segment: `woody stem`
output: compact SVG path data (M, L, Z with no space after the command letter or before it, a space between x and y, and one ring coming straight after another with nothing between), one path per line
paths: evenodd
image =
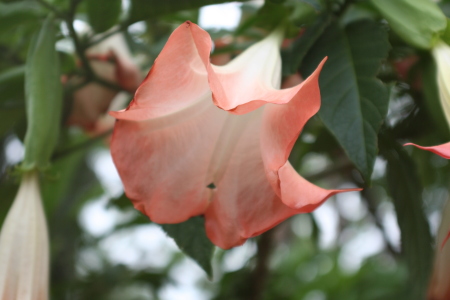
M265 287L269 273L268 265L271 253L275 245L274 240L275 227L261 235L257 245L258 248L256 258L256 265L251 275L250 296L250 300L259 300L263 299L264 295Z

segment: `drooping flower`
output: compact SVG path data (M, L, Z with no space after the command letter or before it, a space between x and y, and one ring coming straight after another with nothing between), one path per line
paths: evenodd
M291 150L304 125L320 108L320 96L318 77L324 60L314 73L301 84L288 89L279 90L281 78L281 60L278 49L282 38L281 32L276 31L251 47L223 67L210 64L211 39L207 33L191 22L185 22L173 32L146 78L135 94L135 98L126 110L110 113L117 119L111 145L112 155L124 185L127 196L133 201L135 207L158 223L177 223L185 221L193 216L204 215L207 235L214 244L226 249L242 244L246 239L261 234L294 214L310 212L319 206L329 197L344 190L325 190L307 181L298 174L287 160Z
M443 300L450 299L450 244L445 242L448 238L450 226L450 201L443 210L442 220L437 237L437 245L435 253L434 267L428 292L428 300Z
M447 122L450 127L450 48L447 44L440 40L432 50L432 53L436 63L437 68L437 72L436 74L441 106L442 106ZM411 143L406 143L405 145L413 145L421 149L433 152L445 158L450 159L450 143L447 143L435 146L425 147L421 146Z
M37 172L24 173L18 193L8 214L3 224L0 235L0 299L5 300L48 300L49 272L49 241L47 227L41 199Z
M112 83L116 83L121 87L131 93L134 93L142 80L139 69L134 62L125 40L122 34L118 33L108 38L87 50L86 54L93 70L99 77ZM72 110L67 123L73 125L77 125L92 131L96 130L97 123L99 119L108 109L112 101L119 92L95 82L91 82L74 92ZM74 78L75 83L82 82L83 78Z
M443 214L441 223L436 240L437 244L435 254L434 265L428 292L428 300L439 300L450 299L450 246L448 242L450 235L450 203L447 204ZM405 146L410 145L414 146L423 150L429 151L439 155L444 158L450 159L450 142L443 144L429 147L425 147L410 143L405 144Z
M448 123L450 125L450 48L447 44L440 40L433 49L432 53L437 65L437 81L440 99L441 105Z

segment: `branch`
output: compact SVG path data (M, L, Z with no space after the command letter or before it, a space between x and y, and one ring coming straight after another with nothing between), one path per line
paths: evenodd
M94 36L88 45L88 48L99 43L112 36L113 35L125 30L127 27L127 25L123 24L118 24L108 31L104 33L99 34Z
M114 83L103 79L94 74L94 76L92 79L92 81L96 82L104 86L113 90L120 91L124 91L130 93L129 91Z
M82 63L82 65L86 72L86 78L88 81L93 79L95 76L94 72L85 53L85 47L81 43L73 25L74 21L74 17L76 12L76 9L80 1L81 0L71 0L68 14L66 18L66 23L69 30L69 33L74 43L75 49L78 56Z
M108 88L118 91L124 91L126 90L116 84L109 81L103 79L96 75L90 64L89 60L86 55L86 49L89 48L82 44L77 34L73 25L77 6L81 0L71 0L68 14L66 18L66 22L69 30L69 33L74 43L76 53L80 60L85 72L85 78L86 82L94 81Z
M368 206L368 210L372 217L373 217L375 225L380 229L383 235L388 252L392 254L393 256L397 258L400 254L390 243L388 239L386 231L380 219L377 215L376 213L377 205L373 196L373 194L370 189L364 189L362 192L363 198L366 199L366 202Z
M338 174L346 173L349 171L353 169L353 164L348 160L344 160L334 164L328 168L324 169L324 170L308 176L304 176L305 179L311 182L312 182L331 176Z
M269 262L270 256L274 247L274 238L276 227L262 234L258 242L258 248L256 257L257 259L256 266L251 275L250 280L250 293L251 297L250 300L259 300L263 299L266 282L269 274L268 264Z
M57 16L62 19L66 19L66 14L55 7L49 3L44 0L34 0L37 2L41 5L47 9L51 11Z
M93 145L98 141L108 136L112 133L113 129L110 129L84 142L79 143L73 146L55 153L53 155L51 159L52 162L70 154L77 151L84 149Z

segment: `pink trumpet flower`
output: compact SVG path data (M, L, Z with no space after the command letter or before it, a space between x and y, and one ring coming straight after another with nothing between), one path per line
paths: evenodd
M306 122L320 109L320 96L318 79L324 60L310 77L295 87L279 90L281 78L281 62L279 47L282 40L282 32L276 31L252 46L224 66L217 66L210 64L211 39L209 34L188 20L173 32L146 78L138 89L132 102L126 110L111 113L117 120L114 130L111 146L112 155L124 185L127 196L133 201L135 207L157 223L179 223L199 214L204 216L207 235L214 244L225 249L243 244L248 238L261 234L291 216L300 213L311 212L333 194L359 189L339 190L325 190L307 181L299 175L287 160L294 144Z
M24 174L22 180L18 193L8 214L3 224L0 235L0 299L5 300L48 300L49 270L49 243L47 227L40 194L38 176L36 172Z
M450 245L446 245L450 237L450 203L447 203L446 207L442 216L442 219L437 238L437 242L438 246L436 250L434 267L428 293L428 299L433 300L443 300L450 299ZM425 147L410 143L405 144L405 146L410 145L414 146L420 149L429 151L439 155L444 158L450 159L450 142L443 144L429 147Z

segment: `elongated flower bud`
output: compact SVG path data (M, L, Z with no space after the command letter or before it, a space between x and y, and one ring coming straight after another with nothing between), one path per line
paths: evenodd
M18 193L8 214L3 224L0 235L0 300L48 300L49 265L49 242L46 222L41 200L38 178L37 172L24 173Z
M434 48L432 52L437 66L437 80L440 98L441 104L448 123L450 126L450 47L444 42L440 41Z

